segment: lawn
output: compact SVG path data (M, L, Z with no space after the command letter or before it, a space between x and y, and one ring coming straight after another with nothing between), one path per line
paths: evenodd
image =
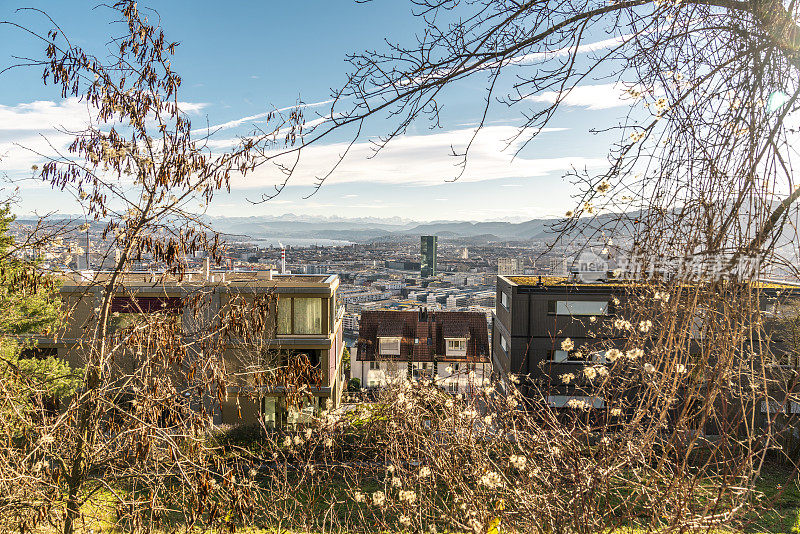
M743 530L722 529L714 530L714 534L732 534L736 532L774 534L800 534L800 483L796 474L793 480L787 483L792 474L783 469L773 467L764 471L756 487L757 498L751 511L745 516ZM126 532L129 528L115 526L114 499L110 492L99 492L91 501L84 506L84 516L80 524L80 532L102 533L117 533ZM179 515L175 514L168 522L171 526L153 529L153 533L164 534L175 532L186 532ZM243 524L237 526L236 532L249 534L264 533L276 533L276 528L259 528ZM336 500L342 502L347 500L346 492L340 487L329 489L336 494ZM642 534L648 531L642 528L630 528L609 533ZM197 526L190 532L212 532ZM56 531L51 528L43 528L38 531L49 534ZM288 533L301 532L293 528L281 530ZM376 488L364 488L365 492L375 491ZM312 501L305 504L313 507ZM346 510L339 510L341 516Z

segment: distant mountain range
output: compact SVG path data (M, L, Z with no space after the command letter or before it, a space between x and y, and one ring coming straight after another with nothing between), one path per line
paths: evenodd
M448 220L423 222L399 218L353 218L304 216L288 214L281 216L227 217L206 217L205 221L229 240L261 240L275 242L297 240L308 242L316 239L345 241L363 243L377 241L404 241L415 240L421 235L437 235L441 239L476 244L495 242L544 240L554 237L552 226L557 219L534 219L522 222L496 221L477 222ZM51 218L50 222L76 228L85 222L78 216L61 215ZM101 221L90 221L92 233L101 232L106 224ZM17 225L34 225L36 220L23 216L16 220Z
M366 242L385 239L390 240L406 239L421 235L436 235L443 239L467 240L477 242L500 241L524 241L545 239L553 234L550 228L556 219L535 219L518 223L501 221L481 222L459 221L438 221L422 223L398 218L387 219L367 218L352 219L297 216L288 215L280 217L267 216L257 217L215 217L208 221L218 231L233 236L259 239L292 238L311 238L344 240L356 242Z

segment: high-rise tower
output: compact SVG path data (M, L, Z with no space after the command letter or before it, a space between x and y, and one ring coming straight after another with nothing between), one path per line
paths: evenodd
M434 277L436 273L437 238L436 236L421 236L421 260L420 273L422 278Z

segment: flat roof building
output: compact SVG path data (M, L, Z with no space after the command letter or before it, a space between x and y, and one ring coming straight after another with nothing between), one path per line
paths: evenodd
M338 302L338 275L282 275L267 271L236 272L228 271L189 272L180 280L169 275L145 273L123 273L111 302L109 322L110 335L134 323L139 316L157 313L174 318L180 330L181 344L189 352L202 350L202 336L219 336L219 321L225 310L235 311L239 303L252 303L261 297L266 307L265 318L254 336L247 339L235 333L227 335L221 345L221 361L230 376L243 376L251 364L248 358L251 353L270 354L274 361L270 364L273 368L298 355L306 358L318 379L307 385L313 401L297 408L287 406L279 388L273 388L264 395L253 395L252 387L232 380L222 401L209 408L216 423L255 422L260 415L270 425L298 424L330 403L338 407L343 387L342 355L344 347L342 336L343 309ZM91 347L92 329L102 302L103 286L112 274L107 272L89 272L62 276L60 290L66 318L62 330L53 335L36 337L35 350L58 356L74 366L83 366ZM263 397L261 406L257 405L256 397ZM136 365L134 356L126 365Z

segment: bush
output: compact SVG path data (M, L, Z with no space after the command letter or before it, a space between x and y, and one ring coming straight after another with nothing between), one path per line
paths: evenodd
M352 378L348 381L347 390L350 392L355 392L360 391L361 387L361 382L359 378Z

